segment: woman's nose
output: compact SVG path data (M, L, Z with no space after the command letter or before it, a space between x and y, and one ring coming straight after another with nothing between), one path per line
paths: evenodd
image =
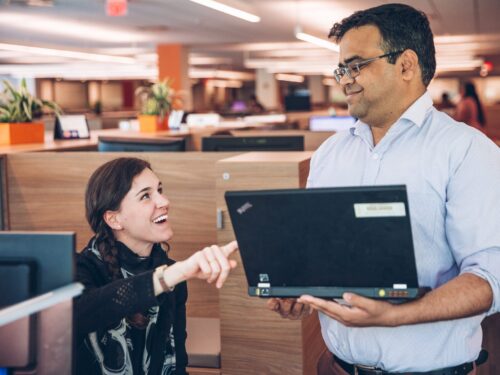
M157 207L168 207L169 203L169 201L167 197L161 194L159 194L157 199L156 201Z

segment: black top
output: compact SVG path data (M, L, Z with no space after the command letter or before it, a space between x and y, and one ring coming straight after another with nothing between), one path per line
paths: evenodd
M92 239L86 249L76 256L77 280L85 286L83 294L75 300L76 373L88 375L93 374L143 374L186 375L187 355L185 347L186 333L186 314L187 286L185 282L178 284L172 292L155 296L152 275L156 267L163 264L174 264L160 245L155 245L149 257L141 257L134 253L123 244L118 241L118 253L123 279L112 281L107 267L96 248ZM127 322L126 317L140 312L149 318L149 324L143 329L133 327Z

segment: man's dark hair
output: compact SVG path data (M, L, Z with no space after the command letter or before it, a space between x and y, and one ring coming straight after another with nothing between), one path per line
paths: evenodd
M387 4L359 11L342 20L340 23L335 23L330 31L329 37L333 37L337 44L349 30L367 25L372 25L378 28L382 37L382 43L381 48L386 53L411 49L417 54L422 75L423 84L427 87L433 77L436 69L435 50L433 39L433 35L427 17L424 13L404 4ZM387 58L390 63L394 64L399 55L392 55Z

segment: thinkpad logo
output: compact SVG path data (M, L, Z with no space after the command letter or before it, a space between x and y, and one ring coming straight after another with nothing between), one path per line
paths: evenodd
M249 202L244 203L241 207L237 209L237 211L240 215L244 213L249 209L253 207Z

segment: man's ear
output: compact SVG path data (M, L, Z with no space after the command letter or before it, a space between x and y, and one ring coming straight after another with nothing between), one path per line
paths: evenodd
M120 224L117 211L111 211L109 210L104 213L103 218L106 223L111 229L115 230L119 230L123 229L122 225Z
M412 49L406 49L402 54L399 59L399 63L401 67L401 73L404 80L410 81L419 74L420 69L417 55Z

